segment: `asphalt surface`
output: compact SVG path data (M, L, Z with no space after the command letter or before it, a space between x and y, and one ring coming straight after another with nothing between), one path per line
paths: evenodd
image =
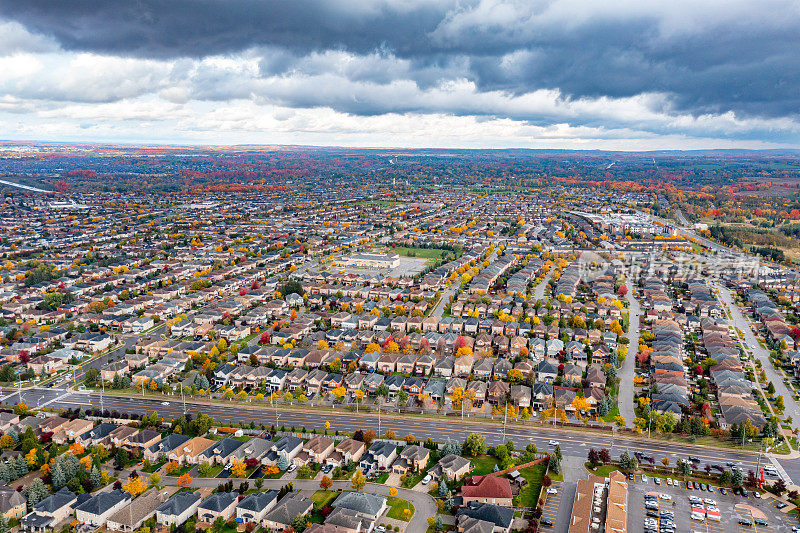
M697 457L704 463L724 465L727 461L741 462L743 470L756 469L758 459L756 455L729 449L700 448L682 444L642 440L605 434L584 433L537 427L523 427L510 424L506 431L506 439L513 440L517 448L532 443L542 452L553 448L548 444L551 439L559 442L564 455L584 459L590 448L609 448L616 459L625 449L632 453L638 451L651 456L658 462L665 456L670 458L670 464L675 464L678 458ZM260 424L323 430L326 421L330 422L332 431L352 432L361 429L378 431L378 418L376 414L356 414L343 409L340 413L247 407L232 402L230 406L224 405L194 403L187 400L185 412L191 414L201 412L213 416L217 422L242 422ZM391 429L400 438L410 434L422 439L429 438L442 442L448 439L463 440L469 433L479 433L485 436L487 444L495 445L503 442L502 424L472 421L446 417L426 418L384 414L381 419L381 433ZM134 397L116 397L105 393L102 407L107 410L131 414L154 413L169 418L180 417L185 411L179 397L165 395L163 400ZM30 406L38 405L52 408L101 407L100 393L72 392L61 389L47 389L33 388L22 391L23 401ZM779 463L791 478L800 480L800 460L780 459ZM16 403L19 394L15 391L8 389L3 392L3 403Z
M633 288L626 295L629 307L629 328L627 336L629 340L627 355L619 372L620 383L618 395L618 402L620 414L625 419L627 427L632 427L635 416L634 401L634 386L635 364L636 354L638 350L641 309L640 304L633 294Z

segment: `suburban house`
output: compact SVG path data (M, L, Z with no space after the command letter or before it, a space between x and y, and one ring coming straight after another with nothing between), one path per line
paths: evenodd
M302 451L295 456L292 460L294 465L301 466L311 463L322 463L334 449L334 441L328 437L322 436L317 436L309 441L303 446Z
M281 531L290 526L293 519L298 516L305 516L313 507L313 502L311 499L304 497L298 492L294 492L287 495L270 511L265 515L262 524L265 528L275 531Z
M489 475L484 476L477 476L469 479L467 483L460 489L465 506L471 502L486 503L509 507L512 505L512 493L510 483L508 479Z
M349 438L341 441L337 444L333 452L328 455L324 461L327 464L331 464L335 466L342 466L346 465L348 461L358 462L363 455L365 450L365 443Z
M27 502L22 493L10 488L0 488L0 513L8 520L15 519L19 519L25 515L27 510Z
M245 524L252 522L259 525L263 520L266 514L274 508L277 502L277 492L273 490L263 492L258 492L250 494L240 501L236 507L236 518Z
M34 506L32 511L21 519L21 525L25 530L40 533L54 528L67 520L72 514L73 507L77 502L77 495L65 487L57 492L49 496Z
M277 463L281 455L285 455L290 464L292 460L302 449L303 445L303 439L288 435L283 437L273 443L271 448L267 453L262 460L262 464L267 465L273 465Z
M211 495L207 498L198 506L197 511L198 521L212 524L220 517L226 521L233 516L238 500L238 493L232 492L218 492Z
M160 505L156 510L156 519L157 523L168 527L172 525L178 525L183 523L194 515L201 501L201 496L199 492L184 492L175 494L169 499Z
M383 514L387 507L387 500L384 496L370 494L362 492L342 492L331 505L335 509L342 508L357 512L371 518L373 521L378 519Z
M201 456L203 452L216 443L215 441L201 437L194 437L183 444L175 448L168 453L168 460L175 461L182 463L196 464L202 461Z
M430 456L430 449L417 445L407 445L401 452L392 466L392 472L402 475L414 474L426 467Z
M103 492L98 493L78 506L75 510L76 519L82 523L97 527L105 526L108 519L118 511L129 503L131 498L129 493L116 489L111 491Z
M145 449L144 458L154 463L157 462L162 454L166 457L171 451L181 446L191 439L183 434L171 433L163 439Z
M160 492L155 489L151 489L141 495L110 517L107 522L107 529L115 531L132 532L138 530L146 520L155 515L157 507L166 501L169 493L165 491Z
M445 479L453 481L458 481L471 472L472 466L470 461L458 455L452 454L448 454L440 459L434 467L428 472L437 480Z
M197 461L199 462L203 462L207 461L213 464L227 464L229 456L239 448L245 444L242 441L229 438L223 438L210 446L199 455Z
M359 465L364 473L374 472L388 470L397 456L396 445L388 442L374 442L370 447L366 454L362 458Z
M457 511L456 520L458 531L462 532L477 533L509 533L513 522L514 514L513 508L484 503L473 502Z

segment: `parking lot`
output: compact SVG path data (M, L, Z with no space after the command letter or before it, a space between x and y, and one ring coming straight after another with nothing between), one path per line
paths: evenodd
M648 475L645 482L638 474L633 481L628 481L629 492L628 505L628 528L630 532L640 532L645 530L645 518L652 518L657 532L667 525L669 518L661 517L663 511L674 513L674 532L726 533L780 531L791 531L792 526L798 525L797 518L793 515L784 514L775 507L775 499L756 499L751 491L747 499L728 490L726 495L721 494L718 488L712 486L713 492L702 490L688 490L684 482L679 482L677 486L670 486L663 479L659 485ZM657 503L657 509L652 509L649 517L645 506L647 494L651 496L649 501ZM715 508L719 510L719 522L710 518ZM691 504L690 495L705 501L699 503ZM710 511L706 518L699 520L702 511ZM692 508L701 512L694 515L699 519L692 519ZM744 519L749 525L739 523L740 518Z
M551 489L547 494L545 504L542 511L542 519L553 524L558 524L558 515L562 497L561 482L553 482L550 488Z

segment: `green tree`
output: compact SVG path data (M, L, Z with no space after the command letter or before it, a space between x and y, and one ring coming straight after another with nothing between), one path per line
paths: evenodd
M485 437L478 433L471 433L465 440L463 447L464 452L473 457L476 457L485 453L486 450Z

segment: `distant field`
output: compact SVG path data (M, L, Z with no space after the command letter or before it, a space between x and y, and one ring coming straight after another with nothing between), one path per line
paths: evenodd
M443 255L450 252L449 250L426 248L419 248L397 247L392 251L403 257L412 257L428 259L441 259Z

